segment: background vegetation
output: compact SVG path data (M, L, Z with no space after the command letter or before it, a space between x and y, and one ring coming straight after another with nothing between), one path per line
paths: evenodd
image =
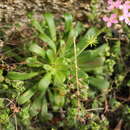
M130 55L129 51L130 47L129 38L129 27L125 24L117 24L111 28L107 28L102 18L107 12L105 9L105 4L103 1L91 0L86 2L82 1L55 1L51 2L47 1L27 1L25 7L25 1L14 1L4 1L0 3L2 5L1 10L2 15L1 19L0 38L0 96L0 129L5 130L57 130L62 129L67 130L71 129L80 130L123 130L121 129L130 130L130 103L130 93L129 89L130 85L130 69L129 60ZM24 7L22 11L17 11L19 7ZM3 12L6 11L7 15Z

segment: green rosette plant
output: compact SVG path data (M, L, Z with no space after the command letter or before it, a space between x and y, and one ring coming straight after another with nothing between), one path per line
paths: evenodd
M80 22L76 23L73 22L73 17L69 14L64 14L64 29L62 30L57 29L56 25L54 21L53 15L49 13L45 13L43 21L40 22L32 17L30 19L33 27L35 31L35 36L38 40L35 39L29 42L26 47L27 51L28 51L26 61L25 59L27 70L28 72L18 72L12 71L8 72L7 77L12 80L25 80L25 87L27 84L27 89L21 95L17 97L16 101L21 105L30 104L30 113L32 117L39 115L42 120L46 121L52 119L53 115L51 112L56 112L65 106L66 102L67 95L70 91L69 84L73 84L74 88L77 93L77 100L79 100L80 90L81 86L85 86L89 84L98 90L106 90L109 86L107 79L105 79L103 75L97 76L89 76L86 72L98 73L97 70L102 70L104 64L106 48L108 48L107 44L105 44L96 49L92 50L86 50L87 47L92 46L98 43L98 37L101 33L105 31L104 29L98 30L93 27L89 29L85 33L85 28Z

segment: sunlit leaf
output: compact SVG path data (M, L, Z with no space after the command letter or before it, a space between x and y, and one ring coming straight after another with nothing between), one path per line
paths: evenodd
M33 26L41 33L45 32L44 31L40 24L37 20L33 19L31 21Z
M31 97L35 94L36 90L36 87L38 86L33 86L33 87L26 91L21 95L18 97L17 101L19 104L23 104L30 100Z
M66 14L68 13L64 14L65 24L65 32L69 32L72 28L72 24L73 18L71 14Z
M7 76L9 79L16 80L25 80L30 79L38 75L40 73L36 72L25 73L19 72L15 72L11 71L9 72L8 72Z
M41 33L40 35L39 33L39 37L40 39L48 44L50 48L52 48L55 53L56 51L56 46L54 42L49 38L51 37L48 37L45 33Z
M56 29L54 21L53 15L49 13L45 13L47 14L44 14L45 20L46 20L48 25L51 38L53 41L56 41Z
M98 35L104 31L104 29L99 30L101 31L96 31L98 30L94 28L90 28L87 32L80 40L77 44L77 56L81 54L81 52L83 52L90 44L91 46L96 44L97 43L97 39Z
M43 64L42 63L38 61L37 57L28 57L26 60L26 64L30 67L41 67Z
M42 91L40 92L43 93L43 95L44 95L48 87L51 82L52 74L51 73L47 73L47 75L46 73L40 81L39 80L38 86L38 90Z
M61 84L65 81L66 77L66 76L63 72L59 71L56 71L54 75L54 83L57 84Z
M32 42L34 43L31 43L29 47L29 51L30 51L44 58L45 56L45 50L38 45L39 44Z
M51 64L54 63L55 59L55 55L53 51L50 49L49 48L46 52L48 58Z

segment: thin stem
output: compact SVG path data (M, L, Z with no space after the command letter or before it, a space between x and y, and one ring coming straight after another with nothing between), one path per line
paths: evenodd
M93 109L87 109L86 112L94 111L103 110L105 109L103 108L95 108Z
M18 130L17 123L17 119L16 114L14 115L15 121L15 130Z
M78 73L78 69L77 56L77 49L76 48L75 37L73 41L74 45L74 54L75 68L75 74L76 82L77 92L78 106L78 112L80 108L80 107L79 94L80 96L79 85Z

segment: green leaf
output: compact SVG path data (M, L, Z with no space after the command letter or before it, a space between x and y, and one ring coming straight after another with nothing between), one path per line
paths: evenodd
M44 95L45 94L48 87L51 82L51 80L52 74L50 73L46 73L48 74L45 74L43 78L39 81L38 86L38 90L40 90L43 94Z
M70 55L70 54L73 55L73 50L72 52L73 48L72 49L73 45L74 40L76 40L76 39L82 31L83 29L83 25L82 24L78 22L76 26L77 27L72 28L68 35L66 43L65 54Z
M106 56L105 53L109 51L110 47L109 48L108 44L104 44L99 47L91 51L93 52L96 57L96 55L99 56Z
M115 42L112 48L112 53L118 58L121 54L121 43L122 42L119 41Z
M36 29L37 30L40 32L39 38L45 42L49 44L48 45L54 50L55 53L56 51L56 47L54 42L52 42L54 41L50 39L45 33L42 27L38 21L34 19L32 19L32 24Z
M83 27L81 23L79 23L76 25L77 26L72 29L71 30L68 36L66 44L68 45L66 45L67 47L68 50L73 44L72 44L74 40L75 39L76 39L83 29Z
M27 73L15 72L11 71L9 72L8 72L7 76L9 79L16 80L25 80L30 79L38 75L40 73L36 72L33 72Z
M66 87L64 84L60 84L62 85L56 86L55 87L54 91L48 90L49 101L50 101L54 111L56 111L60 108L63 107L63 106L65 102L65 96L67 92Z
M42 63L38 61L37 57L28 57L26 60L26 64L30 67L41 67L43 64Z
M36 98L35 99L32 104L30 108L30 112L31 116L35 116L39 113L40 113L42 105L43 96L41 95L40 95Z
M89 62L90 60L90 62L96 59L97 58L104 57L105 55L106 49L108 49L108 45L106 44L103 45L93 50L91 50L83 51L78 57L78 63L82 64L83 63Z
M73 18L71 14L66 14L68 13L64 14L65 24L65 32L69 32L72 28L72 26Z
M76 33L75 29L72 29L69 34L66 42L66 51L69 51L70 48L73 44L76 34Z
M87 62L92 61L96 58L99 57L98 53L94 53L93 49L92 51L88 50L83 52L78 56L77 60L78 58L78 63L82 63L80 64Z
M44 33L44 31L40 24L37 20L33 19L31 20L32 24L35 28L36 29L41 33Z
M128 80L127 85L128 86L130 86L130 80Z
M78 63L80 63L79 66L81 68L86 71L91 71L103 66L104 64L105 58L103 57L96 57L95 59L91 61L87 61L83 63L80 62Z
M59 71L56 71L54 75L54 82L56 85L61 84L65 81L66 77L66 76L63 72Z
M46 13L44 16L49 28L50 35L52 40L55 41L56 41L56 29L54 21L53 15L49 13Z
M62 107L64 105L65 101L65 97L64 96L59 94L59 93L54 92L53 95L53 106L52 106L54 111L56 111Z
M0 69L0 83L4 81L3 71L4 70Z
M45 98L42 100L42 104L41 113L40 115L43 121L51 120L53 116L51 113L48 113L48 106L46 98Z
M56 53L56 46L54 42L44 33L41 33L39 36L40 39L45 42L48 43L49 47L52 48L55 53Z
M45 116L48 112L48 108L46 98L44 97L42 101L42 109L41 114L44 118L44 114Z
M103 67L104 63L107 50L109 50L109 46L107 44L103 44L103 45L93 50L90 50L84 51L79 55L77 59L79 67L85 70L86 71L91 71L97 69L97 67Z
M30 100L31 97L35 94L36 90L36 87L38 86L33 86L32 88L26 91L21 95L18 97L17 101L19 104L23 104Z
M104 31L104 29L102 29L99 31L98 31L94 28L90 28L87 32L80 40L77 44L77 56L81 54L81 52L82 52L90 45L95 45L97 43L97 39L98 35Z
M101 54L98 54L102 52L99 52L99 53L92 50L93 51L85 51L83 52L79 55L77 60L80 68L84 69L85 71L89 71L94 70L98 67L99 67L103 66L105 59L105 57L99 55Z
M85 50L88 46L88 45L92 44L96 44L94 43L97 42L97 36L95 28L90 28L87 32L80 40L77 45L77 55L79 55L83 50L84 52L84 48Z
M4 103L4 99L2 98L0 98L0 108L4 108L5 107Z
M55 73L60 72L62 72L66 77L68 73L68 67L70 67L65 59L66 58L57 58L55 61Z
M51 64L54 63L55 57L55 56L54 52L50 49L48 49L46 53L47 53L47 56Z
M30 51L44 58L45 56L45 50L38 45L39 44L32 42L34 43L31 43L29 47L29 51Z
M89 84L98 89L104 91L108 89L109 87L109 83L106 79L97 77L98 78L93 77L89 77Z

